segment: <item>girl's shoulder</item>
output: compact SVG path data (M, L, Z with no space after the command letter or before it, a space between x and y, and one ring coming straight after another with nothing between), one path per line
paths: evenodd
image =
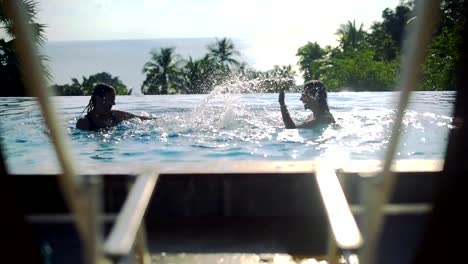
M76 128L84 130L90 130L91 126L91 124L87 116L83 116L85 117L81 117L77 120L76 127Z

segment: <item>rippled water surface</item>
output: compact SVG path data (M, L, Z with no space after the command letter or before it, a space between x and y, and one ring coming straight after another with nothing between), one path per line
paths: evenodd
M342 92L329 94L329 105L338 125L319 130L301 129L284 130L276 94L229 94L142 96L118 96L115 108L137 114L155 116L157 120L145 121L135 120L125 121L116 127L97 132L80 131L74 128L77 119L90 97L55 97L54 102L63 121L63 127L69 137L71 149L77 164L115 163L122 164L155 161L257 160L307 160L319 157L330 157L336 159L382 159L396 107L397 92ZM6 156L9 170L15 173L38 172L45 168L57 168L57 162L48 133L35 100L31 98L0 98L0 129L3 149ZM453 92L415 92L404 120L403 135L397 159L439 159L444 157L452 117ZM305 121L312 113L304 109L299 99L300 94L288 93L285 99L293 119L298 122Z

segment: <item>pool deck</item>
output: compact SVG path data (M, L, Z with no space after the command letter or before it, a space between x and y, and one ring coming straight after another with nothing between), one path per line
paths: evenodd
M122 164L111 164L107 163L93 164L78 164L77 169L80 175L133 175L153 170L157 171L161 174L188 174L192 175L203 174L236 174L243 175L273 173L283 174L302 173L308 173L315 172L318 163L323 161L311 160L277 161L225 161L175 162L154 162L156 161ZM346 173L358 173L362 176L372 176L382 170L382 161L376 160L349 160L347 161L327 161L332 167L341 172ZM444 160L415 160L396 160L392 168L393 172L427 172L442 171ZM49 167L45 166L34 172L19 173L13 172L11 174L20 175L53 175L62 173L57 167Z

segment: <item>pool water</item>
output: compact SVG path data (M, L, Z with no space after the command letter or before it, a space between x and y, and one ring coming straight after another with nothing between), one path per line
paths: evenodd
M309 160L324 157L342 160L365 159L382 159L389 137L399 92L329 92L328 97L331 112L338 124L320 130L304 129L284 129L278 102L278 94L261 94L217 93L199 95L117 96L115 109L132 112L136 114L154 116L156 120L142 121L138 119L126 121L115 127L97 132L81 131L75 128L76 121L89 101L89 97L54 97L53 101L63 122L62 126L68 136L71 150L75 160L80 166L106 164L133 164L141 162L247 160ZM35 98L0 98L0 136L9 171L13 173L36 173L58 168L58 162ZM396 159L443 159L452 119L455 92L415 92L412 97L404 119L403 135ZM312 113L304 109L298 93L286 93L286 103L295 123L305 121Z

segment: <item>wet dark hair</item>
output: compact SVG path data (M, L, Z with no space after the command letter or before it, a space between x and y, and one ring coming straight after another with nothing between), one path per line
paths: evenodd
M96 85L91 96L91 98L88 104L85 108L82 113L86 111L87 114L94 110L95 104L95 97L98 96L102 98L103 97L108 93L110 92L114 92L115 94L115 89L111 86L107 84L101 83L100 83Z
M325 87L321 81L317 80L311 80L313 81L309 81L304 84L304 91L307 91L306 90L310 92L312 97L318 102L318 104L322 111L329 111L329 108L327 102L327 92Z

